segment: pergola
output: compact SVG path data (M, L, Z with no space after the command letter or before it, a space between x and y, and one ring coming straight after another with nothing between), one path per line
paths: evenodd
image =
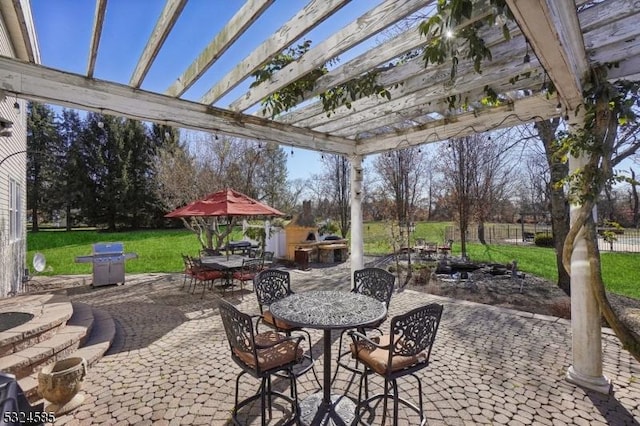
M361 192L363 156L566 115L572 118L570 124L580 125L580 115L575 113L582 99L584 76L591 67L615 62L608 75L611 80L640 78L640 3L636 0L506 0L517 21L511 24L511 40L505 40L499 27L482 29L484 38L492 51L492 61L484 63L481 75L474 72L472 62L461 60L455 82L449 80L450 64L424 66L421 56L380 71L377 82L389 88L391 100L375 96L354 101L351 108L341 107L328 117L315 97L324 91L377 68L425 44L426 40L413 26L324 74L299 107L274 119L246 112L261 100L364 41L417 12L433 13L436 0L385 0L324 40L315 40L315 45L301 58L223 108L211 106L285 48L298 42L306 33L339 12L349 0L309 0L294 17L238 62L236 67L218 81L210 82L210 89L196 102L180 98L275 0L247 0L223 29L162 94L139 89L146 75L184 8L190 6L186 0L167 0L127 85L93 78L100 39L109 35L101 32L108 0L97 0L87 70L83 76L41 66L33 51L17 52L20 60L0 58L0 89L26 99L118 115L168 125L278 143L346 156L351 160L352 270L363 267ZM569 381L607 393L611 385L602 372L599 311L588 287L589 272L584 241L576 243L572 260L573 364L566 375ZM22 1L3 2L3 15L10 18L8 29L29 38L33 33L30 22L19 19ZM494 89L503 100L501 106L486 106L472 102L467 108L449 109L447 98L456 96L473 101L483 97L485 85ZM542 88L546 80L552 81L558 92L550 97ZM468 25L488 13L489 7L479 7L480 12L463 25ZM574 171L581 162L576 158L569 164Z

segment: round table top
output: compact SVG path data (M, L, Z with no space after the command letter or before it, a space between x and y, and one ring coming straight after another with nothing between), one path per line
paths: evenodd
M332 329L353 328L372 324L384 318L386 314L386 308L383 303L371 297L356 293L341 291L310 291L293 294L270 305L269 309L275 318L282 320L294 326L321 329Z

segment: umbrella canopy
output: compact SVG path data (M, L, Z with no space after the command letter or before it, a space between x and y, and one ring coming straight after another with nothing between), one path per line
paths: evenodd
M165 217L172 218L199 216L284 216L285 214L265 204L259 202L237 191L227 188L227 189L213 193L200 200L194 201L165 215Z

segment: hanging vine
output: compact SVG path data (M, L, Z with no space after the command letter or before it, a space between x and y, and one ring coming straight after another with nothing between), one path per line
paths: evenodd
M514 18L504 0L490 0L491 12L487 16L457 30L453 30L466 19L472 19L474 4L474 0L438 0L436 13L419 25L419 31L430 39L424 48L423 57L426 68L430 64L444 64L448 59L451 63L450 79L455 80L460 59L472 59L475 73L481 73L481 65L483 60L492 60L491 52L484 40L479 34L479 29L487 25L500 25L505 39L510 40L510 34L507 21Z
M374 95L383 97L387 99L391 99L390 91L376 81L380 70L373 70L319 94L324 110L328 116L340 106L344 106L350 109L352 102L358 99ZM320 67L313 70L301 78L293 82L276 92L264 98L261 102L263 114L273 117L289 110L305 98L305 94L314 90L316 82L319 78L328 73L328 67L338 62L338 59L332 59ZM311 41L307 40L302 43L278 55L262 68L251 74L256 79L249 87L254 87L270 79L276 72L281 70L291 63L300 59L311 48Z

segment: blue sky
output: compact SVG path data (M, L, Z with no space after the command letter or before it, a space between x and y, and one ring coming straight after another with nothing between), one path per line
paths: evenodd
M190 0L186 6L146 77L141 88L163 93L186 68L242 5L243 1L217 0ZM93 0L31 0L32 8L43 65L82 74L86 72L95 4ZM127 84L150 34L164 5L165 0L109 0L94 74L96 78ZM307 1L297 0L277 0L231 48L183 95L184 99L197 100L224 75L304 6ZM381 0L357 0L349 3L338 12L305 36L316 44L355 19ZM290 179L309 177L320 170L320 154L308 150L294 149L294 156L289 155L288 167ZM249 80L245 82L214 104L224 108L247 90ZM342 62L360 53L375 41L368 41L341 56ZM285 147L289 153L291 148Z

